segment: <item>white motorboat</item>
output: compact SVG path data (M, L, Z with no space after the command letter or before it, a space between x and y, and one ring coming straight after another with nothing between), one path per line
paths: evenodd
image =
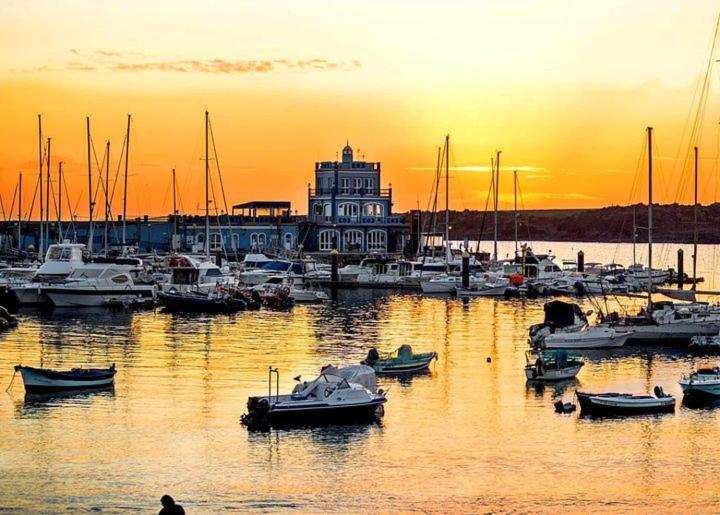
M45 284L61 281L67 277L77 266L83 265L85 256L86 248L84 244L62 243L60 244L53 244L48 247L43 264L39 267L29 282L11 287L20 305L40 305L49 303L49 299L43 294L40 287Z
M595 326L584 326L581 330L573 332L558 332L546 336L542 342L542 346L547 349L587 349L618 348L623 346L632 335L632 331L620 332L612 328Z
M14 370L21 373L25 388L28 393L50 392L57 391L87 389L109 387L113 385L116 371L114 364L106 369L84 369L78 368L66 371L60 371L16 365Z
M611 416L621 416L660 413L675 412L675 399L670 395L665 394L661 387L655 386L655 397L648 395L637 395L621 393L604 393L596 394L580 392L576 392L582 415Z
M124 265L109 263L88 263L74 269L72 273L61 283L54 283L41 286L41 292L48 297L55 307L96 307L107 306L114 302L127 302L140 298L155 298L155 286L151 284L136 284L131 274L134 265Z
M643 309L638 315L621 317L614 315L608 316L600 326L611 327L621 332L632 331L631 341L682 341L689 342L694 336L716 336L720 330L720 313L706 305L692 304L674 304L670 302L654 302L650 313Z
M560 381L575 378L585 363L578 357L570 355L565 350L558 350L556 351L543 351L538 353L526 352L526 359L525 374L527 379L533 381Z
M534 324L529 328L529 341L532 347L540 347L543 341L547 336L555 333L570 332L577 332L587 325L587 314L583 313L579 305L558 300L548 302L543 306L544 312L544 320L542 323Z
M720 397L720 367L717 366L712 368L700 368L688 374L684 374L681 378L679 382L683 392L687 396L712 399Z
M266 255L262 253L257 253L251 252L246 254L240 264L240 271L250 271L259 268L259 267L271 260Z
M253 286L251 289L261 294L270 292L277 288L286 288L288 294L295 302L304 303L312 303L321 302L329 300L329 296L318 287L314 287L311 282L306 281L300 286L296 285L294 279L286 276L276 276L270 278L264 283Z
M166 265L170 273L168 280L162 282L161 289L166 292L171 291L183 293L190 291L206 293L216 290L220 287L228 287L236 285L237 281L236 277L219 267L213 261L200 259L187 255L172 254L166 258Z
M375 383L375 375L372 368L360 365L354 365L343 369L325 368L315 380L298 383L291 394L278 394L279 374L278 370L270 367L268 374L268 395L261 397L250 397L247 403L248 413L243 415L242 422L250 428L262 427L268 425L276 426L291 425L308 425L332 422L340 423L357 422L367 422L381 418L384 412L383 405L387 400L382 390L370 391ZM273 395L273 374L276 380L275 392Z
M272 277L287 275L302 275L301 267L289 260L281 259L273 259L266 262L260 266L254 269L246 271L240 273L240 278L241 282L249 286L253 286L265 283Z

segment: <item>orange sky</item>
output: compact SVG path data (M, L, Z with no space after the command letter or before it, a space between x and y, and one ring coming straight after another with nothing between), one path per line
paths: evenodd
M26 210L37 175L37 114L42 112L45 134L52 137L53 173L64 160L72 204L80 216L87 216L84 118L90 115L97 152L111 139L111 172L116 170L128 112L133 115L128 206L129 216L171 212L170 169L176 167L182 211L199 212L203 199L203 111L210 109L229 204L256 199L290 200L300 214L306 211L306 189L316 160L332 159L347 139L371 161L383 161L383 185L393 184L396 212L428 204L437 146L447 131L451 134L451 207L459 209L484 207L489 178L486 168L496 147L503 150L502 167L520 168L522 205L529 208L592 207L644 200L645 189L633 188L646 125L655 126L658 182L654 197L662 202L691 201L689 187L678 188L683 168L674 160L688 149L682 130L693 109L693 91L706 65L719 4L711 0L503 1L465 2L219 1L202 8L192 2L28 2L7 0L0 5L0 196L9 205L20 169L24 172ZM701 202L716 200L720 108L717 70L714 66L701 143ZM501 181L501 208L512 205L512 185L509 170Z

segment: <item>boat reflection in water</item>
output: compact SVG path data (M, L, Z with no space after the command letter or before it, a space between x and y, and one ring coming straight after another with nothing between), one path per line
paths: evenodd
M109 399L115 397L115 390L114 385L103 387L79 390L59 391L44 393L25 393L23 400L19 405L21 416L39 416L43 414L48 414L56 409L75 408L90 409L96 400L101 399Z

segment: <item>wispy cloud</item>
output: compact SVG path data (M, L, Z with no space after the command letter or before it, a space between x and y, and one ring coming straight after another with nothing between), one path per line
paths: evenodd
M335 61L323 58L299 59L247 59L231 60L219 58L207 59L161 59L135 52L123 52L108 50L97 50L87 53L74 48L69 50L70 58L61 65L44 65L31 68L10 70L15 72L72 71L90 72L101 71L124 72L159 72L215 74L219 75L242 74L263 74L284 70L303 72L322 71L350 71L362 69L362 63L358 60Z

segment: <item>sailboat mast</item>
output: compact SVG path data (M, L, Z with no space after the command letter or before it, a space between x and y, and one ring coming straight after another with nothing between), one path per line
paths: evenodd
M446 256L448 264L451 259L451 254L449 234L450 229L449 220L449 155L450 151L449 144L449 134L447 134L445 138L445 155L446 181L445 196L446 194L445 203L445 234Z
M59 160L58 167L58 205L57 209L58 225L58 243L62 242L63 238L62 237L62 184L63 162Z
M634 205L633 207L632 213L633 227L633 260L632 264L634 265L637 263L636 250L637 235L636 214L636 210Z
M42 178L43 164L43 146L42 127L41 114L38 114L38 136L39 152L38 156L39 178L38 177L39 185L39 215L40 222L39 230L40 228L39 240L38 257L41 261L44 255L43 251L44 243L43 218L44 218L43 207L43 182Z
M514 172L514 226L515 248L515 253L517 256L518 248L518 223L517 200L517 188L518 184L517 173L517 168Z
M91 162L91 148L90 125L90 120L88 115L86 121L87 150L88 178L89 209L89 217L88 234L87 247L88 251L92 256L93 248L93 211L94 205L93 196Z
M22 246L22 172L19 173L18 192L18 253L20 253Z
M694 196L693 225L694 229L693 240L693 253L692 257L693 279L692 289L696 289L697 271L697 258L699 234L698 233L698 210L699 206L698 201L698 148L696 145L694 148Z
M173 200L173 233L172 248L173 252L177 252L177 214L178 214L176 206L176 176L175 167L172 170L172 178Z
M494 202L494 248L493 252L494 256L494 261L498 262L498 213L499 201L498 197L499 193L500 164L500 157L501 151L496 151L495 166Z
M210 247L209 236L210 232L209 225L209 155L208 142L209 120L209 114L207 110L205 112L205 253L208 258L210 255Z
M123 204L122 227L122 237L123 253L125 252L126 238L126 219L127 197L128 168L130 145L130 132L131 116L129 113L127 116L126 143L125 162L124 184L123 191Z
M108 139L106 146L106 163L105 186L105 207L104 230L104 254L106 258L108 256L109 238L109 221L110 205L109 182L109 173L110 151L110 142Z
M50 215L49 211L50 193L50 178L51 150L51 138L47 138L47 151L46 174L45 204L45 245L49 248L50 244L49 229L49 225Z
M648 143L648 313L650 313L652 306L652 289L653 285L652 268L652 248L653 214L652 210L653 204L653 179L652 156L652 127L647 127Z

